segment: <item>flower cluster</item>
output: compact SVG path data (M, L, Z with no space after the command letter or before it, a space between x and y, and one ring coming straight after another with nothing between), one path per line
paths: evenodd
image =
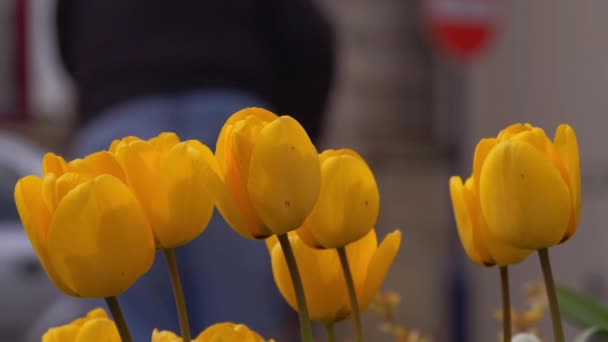
M290 116L279 116L260 108L246 108L232 115L221 128L214 153L198 140L181 141L174 133L163 133L149 140L129 136L112 142L107 150L67 162L61 157L49 152L42 161L42 177L28 176L19 180L15 187L15 200L20 217L31 244L48 276L59 289L73 297L106 298L116 324L101 310L94 310L85 317L62 327L49 329L43 341L131 341L130 336L116 297L133 285L152 265L157 250L164 250L173 277L178 277L173 250L195 239L205 230L214 208L218 209L228 225L245 238L266 240L276 285L287 302L300 313L303 340L311 340L310 319L328 324L349 318L354 320L361 338L359 314L367 308L381 285L400 247L401 235L399 231L391 232L379 245L375 230L380 204L378 188L372 171L361 156L349 149L329 150L319 153L300 124ZM178 281L173 281L182 337L166 330L152 332L152 342L197 341L264 341L262 337L242 325L223 323L209 327L195 338L191 339L182 290Z

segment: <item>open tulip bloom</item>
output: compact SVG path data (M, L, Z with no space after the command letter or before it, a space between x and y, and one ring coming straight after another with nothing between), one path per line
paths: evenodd
M450 193L459 236L466 254L475 263L486 266L500 265L503 290L503 313L505 341L510 341L510 322L507 265L521 263L532 251L538 251L551 306L555 340L564 341L547 249L568 240L575 234L579 221L581 202L581 190L580 167L577 138L573 129L567 125L559 125L552 142L542 129L528 124L514 124L502 130L496 138L481 139L475 150L472 175L463 183L460 177L455 176L450 179Z

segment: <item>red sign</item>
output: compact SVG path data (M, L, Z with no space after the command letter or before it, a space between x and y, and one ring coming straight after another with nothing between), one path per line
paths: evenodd
M483 51L493 37L498 26L498 0L426 0L424 9L430 28L431 37L440 50L461 61L469 61Z

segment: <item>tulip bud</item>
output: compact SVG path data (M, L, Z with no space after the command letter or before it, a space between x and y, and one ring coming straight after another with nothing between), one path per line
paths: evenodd
M335 248L345 246L364 237L375 226L379 211L379 191L373 173L361 156L349 149L327 150L319 155L321 166L321 188L319 197L316 204L311 213L297 232L302 240L312 247L321 248Z
M225 185L217 204L219 211L232 228L244 237L257 239L288 232L301 226L316 202L320 188L320 166L316 149L302 126L294 119L288 116L279 116L260 108L247 108L232 115L223 126L218 138L215 155L219 164L220 175Z

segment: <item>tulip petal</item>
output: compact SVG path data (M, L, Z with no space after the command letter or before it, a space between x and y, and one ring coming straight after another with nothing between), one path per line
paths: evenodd
M80 329L78 335L74 341L77 342L89 342L93 341L98 342L121 342L120 336L116 326L112 320L100 318L87 321Z
M559 172L562 178L566 184L569 184L567 171L554 146L541 128L535 127L530 130L510 137L512 141L518 141L525 142L533 146L542 153L543 153Z
M473 262L486 267L491 261L489 257L489 254L482 256L482 251L478 248L479 244L476 241L473 214L467 204L465 197L465 188L460 177L456 176L452 176L449 183L452 206L457 228L461 243L466 254Z
M550 247L560 242L567 228L571 209L568 187L562 178L558 170L548 158L532 144L520 141L506 141L500 143L488 154L480 179L480 197L482 210L490 231L493 235L518 248L533 250Z
M42 163L42 167L43 175L50 173L54 173L58 177L64 173L68 171L67 165L65 161L62 157L50 152L44 155Z
M316 205L303 225L308 228L317 242L325 248L333 248L342 247L364 237L375 226L379 211L380 199L377 185L373 174L365 162L348 154L343 154L326 159L321 166L321 189Z
M313 248L322 249L324 249L323 245L316 239L311 230L312 229L312 225L308 223L307 224L308 219L301 227L296 230L297 233L302 241L303 241L309 246Z
M78 186L67 194L60 202L51 223L48 241L48 250L52 251L51 260L53 267L70 288L81 296L98 298L118 295L128 288L151 267L154 258L155 248L153 236L141 207L127 186L114 176L102 175Z
M566 234L565 239L570 238L576 231L580 217L581 203L581 179L580 168L579 151L577 139L575 132L569 125L560 125L557 130L555 135L554 142L555 147L567 171L571 192L573 207L573 213Z
M477 187L480 185L479 180L484 163L487 156L490 151L497 143L497 139L493 138L488 138L486 139L482 139L477 145L474 153L473 170L473 176L474 182L473 184ZM474 193L478 193L478 189L473 189Z
M208 225L214 208L214 204L220 181L217 175L209 164L209 159L214 157L207 148L207 153L203 153L198 149L185 142L174 146L162 162L159 184L161 188L166 189L167 196L168 216L166 221L160 222L153 227L157 240L163 248L175 248L193 240L201 234Z
M509 126L504 129L498 134L497 138L498 142L501 142L508 139L512 136L523 132L529 131L533 129L533 127L531 124L527 123L525 124L517 123Z
M119 179L125 183L127 182L125 174L121 166L112 153L105 151L100 151L89 155L82 159L75 159L68 164L71 172L75 172L89 179L93 178L100 174L109 174Z
M271 122L278 118L275 114L267 110L260 108L252 107L250 108L246 108L239 111L230 116L227 120L219 133L216 145L215 155L218 161L218 164L222 173L226 173L227 166L227 153L231 153L230 148L226 146L227 140L230 140L230 134L228 131L233 129L233 126L239 121L243 120L249 116L254 116L265 122Z
M182 342L182 339L174 333L170 331L162 330L164 331L159 331L158 329L154 329L152 335L152 337L151 342ZM198 337L195 341L199 341Z
M247 191L247 187L252 150L254 144L264 124L260 119L254 116L249 116L234 125L233 129L226 132L230 138L226 145L230 153L226 154L225 183L230 194L223 193L218 202L218 208L223 215L228 215L227 220L237 232L246 231L245 236L249 235L255 238L264 238L273 234L260 219L257 214L251 202L250 196Z
M71 325L67 325L59 327L51 328L44 334L42 338L42 342L63 342L76 341L76 339L80 330L80 326L73 325L69 324Z
M523 261L534 251L516 248L502 240L495 237L489 231L484 221L480 229L480 234L487 247L487 248L491 255L493 261L500 266L506 266L523 262Z
M195 341L208 341L212 342L231 341L254 342L261 342L265 341L261 336L244 325L227 322L217 323L210 326L198 335Z
M163 132L157 136L148 140L149 143L156 148L159 153L163 156L167 154L174 146L180 143L180 139L175 133L169 132Z
M112 142L108 150L109 150L110 153L115 153L118 148L119 144L127 145L133 141L141 140L143 140L135 136L128 136L119 140L117 139L112 141Z
M116 154L117 158L122 164L127 177L128 183L133 190L149 218L150 223L153 225L157 222L167 222L168 212L166 194L162 190L158 182L160 178L159 171L159 155L154 147L150 143L140 140L135 140L127 144L120 144L117 148Z
M401 232L397 230L387 235L378 248L369 263L367 270L366 280L363 291L363 295L359 303L361 312L365 311L375 296L384 280L399 250L401 242Z
M48 173L44 174L42 182L42 198L49 212L50 213L54 212L58 204L58 201L56 185L57 179L55 173Z
M74 291L69 288L56 271L52 265L49 258L49 252L47 247L47 243L51 218L51 214L48 209L42 198L42 180L35 176L26 176L18 181L15 187L14 196L16 205L20 218L33 249L38 257L43 268L53 283L62 291L70 295L75 295Z
M369 263L376 251L378 244L375 229L371 229L364 237L350 244L345 247L350 270L357 295L359 301L363 296ZM350 302L348 308L351 309ZM347 286L345 282L343 286ZM343 268L341 272L343 275Z
M325 162L328 159L332 157L343 155L348 155L358 159L363 162L365 163L365 160L355 151L351 149L345 149L347 148L343 149L337 149L339 150L328 149L319 154L319 159L321 164Z
M350 313L345 281L338 256L335 250L318 250L307 246L294 232L288 235L294 253L303 285L310 316L312 320L331 322L337 320L343 319ZM275 243L271 253L273 275L279 291L291 307L297 312L298 308L290 275L280 243Z
M73 172L67 172L57 179L54 186L55 188L57 205L55 207L60 203L64 196L77 186L85 182L90 180L90 178L81 174Z
M286 116L282 116L264 127L256 141L251 158L250 171L247 187L252 204L261 220L276 234L281 234L300 227L311 211L319 195L321 179L320 165L316 149L302 126L293 118Z

